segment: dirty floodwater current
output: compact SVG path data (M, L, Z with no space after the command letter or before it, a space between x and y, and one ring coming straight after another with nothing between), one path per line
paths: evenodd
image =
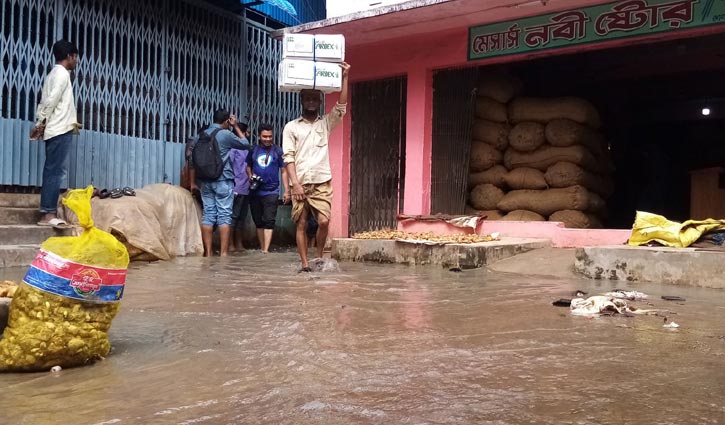
M479 424L651 424L725 424L725 291L652 284L623 285L607 282L472 270L454 273L440 267L343 263L338 271L297 275L294 253L261 254L250 252L227 259L182 258L174 261L132 265L121 310L111 329L112 353L105 361L86 367L50 373L0 375L0 424ZM569 315L567 309L552 307L551 302L579 288L594 294L624 286L648 293L656 307L670 309L679 329L664 329L662 316L585 318ZM688 299L683 304L660 300L660 295L676 295Z

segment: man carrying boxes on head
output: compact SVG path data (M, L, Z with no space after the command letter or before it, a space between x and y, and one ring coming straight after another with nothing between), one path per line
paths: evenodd
M288 57L292 55L301 54L307 59L323 59L321 51L330 46L315 42L315 36L304 35L308 41L306 51L290 53L288 46L295 45L289 39L297 39L301 35L285 36L284 51L285 58L280 65L279 87L281 91L301 91L300 98L303 110L300 117L286 124L283 133L283 159L286 164L291 185L293 202L292 217L296 224L296 238L298 250L301 260L301 272L310 272L307 254L307 221L309 214L314 214L318 224L316 236L318 258L322 257L328 233L333 192L331 183L332 177L329 159L328 142L329 134L342 120L346 112L348 93L348 78L350 67L344 60L344 38L340 36L324 36L341 38L342 44L338 46L335 60L339 64L327 64L321 67L316 61L310 66L310 60L292 60L303 65L290 67ZM321 92L329 92L341 90L339 100L329 113L320 117ZM337 66L337 79L326 74L318 79L318 70L330 68L330 65ZM307 74L297 74L290 77L289 69L298 70L303 68L307 69ZM321 79L325 81L323 85L319 84ZM325 58L329 60L329 53Z

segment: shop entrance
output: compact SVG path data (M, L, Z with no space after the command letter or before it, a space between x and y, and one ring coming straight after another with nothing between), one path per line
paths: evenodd
M352 122L351 141L349 233L353 234L363 231L397 227L397 214L403 208L405 149L405 119L407 87L407 79L403 77L371 81L353 84L351 88L351 118Z
M523 84L519 96L547 99L573 97L587 100L598 112L601 124L594 130L602 136L602 152L593 156L595 161L584 161L583 170L597 177L605 174L613 189L599 191L604 205L596 212L584 211L597 218L590 227L631 228L637 210L661 214L672 220L683 221L688 219L721 218L725 216L725 117L725 34L552 57L496 66L480 67L481 76L502 73L515 77ZM510 144L490 163L506 167L509 181L486 182L500 186L505 195L514 189L510 186L512 179ZM499 127L511 131L517 123L511 122L512 107L510 102L505 105L509 121ZM545 207L537 211L540 219L551 219L552 212ZM525 189L545 190L551 187L548 174L542 186ZM477 131L474 123L473 139L486 136L484 131ZM478 192L479 201L490 194L492 190ZM548 132L543 143L538 149L549 147ZM547 164L538 170L547 175ZM509 140L518 137L509 132ZM474 122L481 124L481 116Z

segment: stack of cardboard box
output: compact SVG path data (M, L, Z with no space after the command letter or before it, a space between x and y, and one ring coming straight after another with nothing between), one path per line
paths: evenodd
M339 64L343 62L345 57L345 40L343 35L335 35L323 34L319 35L305 34L285 34L283 41L282 61L279 66L278 89L283 92L297 92L304 89L315 89L327 93L341 91L342 70Z

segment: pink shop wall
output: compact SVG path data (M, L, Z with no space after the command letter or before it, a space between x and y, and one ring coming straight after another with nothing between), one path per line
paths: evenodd
M430 214L432 99L433 94L432 77L436 70L454 67L491 65L508 62L527 60L549 55L572 54L578 52L654 42L679 38L688 38L725 31L725 25L670 33L664 33L632 39L626 39L512 56L508 56L472 62L467 61L468 27L400 38L371 44L347 46L346 59L352 66L351 83L407 75L406 161L404 215ZM333 174L333 188L335 195L332 207L331 237L348 237L351 122L349 112L344 121L330 136L330 157ZM326 32L343 33L361 29L350 21L349 26L343 25L331 27ZM566 4L566 9L574 9L580 6L604 1L572 1ZM337 100L338 94L331 94L325 98L329 109Z

